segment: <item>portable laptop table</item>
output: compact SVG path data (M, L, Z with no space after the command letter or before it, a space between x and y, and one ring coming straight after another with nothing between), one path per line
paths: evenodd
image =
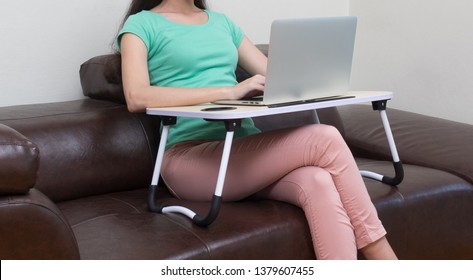
M148 108L146 111L148 115L160 116L163 126L154 170L148 196L148 206L150 211L160 213L180 213L192 219L194 223L200 226L208 226L215 220L219 212L224 184L234 133L240 127L242 119L247 118L280 114L354 104L371 102L374 110L379 111L387 137L392 156L395 173L395 177L389 177L369 171L361 171L362 176L374 179L393 186L397 185L403 180L404 174L402 164L399 158L386 112L387 101L393 97L393 92L372 91L348 92L353 98L340 99L270 108L263 106L225 106L213 104L205 104L193 106L158 108ZM223 121L227 130L223 152L216 185L210 209L206 216L200 215L185 207L160 205L156 204L156 195L166 143L170 126L176 124L177 117L185 117L200 118L215 121Z

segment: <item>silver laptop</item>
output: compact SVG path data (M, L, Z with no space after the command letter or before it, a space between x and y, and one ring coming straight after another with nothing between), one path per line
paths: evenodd
M215 102L216 104L233 105L263 105L272 107L353 97L348 95L356 30L357 18L352 16L307 18L299 19L280 19L273 22L271 28L266 81L264 94L262 97L243 100L222 100Z

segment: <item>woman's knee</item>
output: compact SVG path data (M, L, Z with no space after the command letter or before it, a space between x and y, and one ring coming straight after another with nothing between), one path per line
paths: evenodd
M259 192L256 196L273 199L290 203L298 206L304 208L304 206L318 199L325 199L329 194L332 195L336 190L333 186L333 180L328 172L321 168L313 166L306 166L294 170L283 177L277 182Z
M329 125L321 124L319 124L314 126L314 133L319 137L324 137L328 139L335 140L343 140L343 138L341 134L338 129L333 126Z
M307 133L311 134L311 143L318 143L317 145L320 147L324 147L327 149L333 149L334 151L338 151L343 148L348 147L344 139L338 129L332 126L328 125L320 124L315 125L307 126Z
M336 188L331 174L326 170L322 168L318 167L308 167L304 169L304 173L302 177L305 181L304 185L306 189L306 193L315 197L322 198L327 198L333 196L338 197L338 193Z
M322 168L314 166L305 166L307 167L302 167L295 170L290 173L281 180L285 181L289 181L298 186L300 194L306 196L306 200L309 197L318 197L320 198L334 195L337 191L334 184L331 174L329 172Z

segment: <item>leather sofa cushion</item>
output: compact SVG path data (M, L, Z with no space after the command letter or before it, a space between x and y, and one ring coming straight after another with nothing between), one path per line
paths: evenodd
M454 174L473 184L473 166L472 162L473 156L473 130L471 125L394 109L388 108L387 113L401 161L407 163L438 169ZM337 108L345 129L345 139L356 156L382 159L391 160L390 152L380 117L365 105L353 105Z
M76 200L62 202L57 205L69 221L77 239L82 259L281 259L313 259L314 257L309 230L303 212L300 208L284 203L273 201L247 201L223 203L216 221L206 228L194 225L188 218L178 214L157 214L148 212L146 202L147 188L132 191L112 193L105 195L89 197ZM176 200L163 188L159 188L157 198L163 203L170 205L184 205L202 214L208 211L209 203Z
M76 240L67 220L62 214L54 203L37 189L32 188L26 195L16 195L0 196L0 259L27 260L36 259L47 260L70 259L80 259L79 250Z
M0 123L5 124L26 136L36 144L41 153L39 169L35 187L55 202L114 191L145 187L149 185L151 175L159 137L157 118L150 118L143 114L132 114L127 111L125 106L109 102L89 99L82 100L44 104L22 105L3 108L0 112Z
M471 228L473 221L473 186L463 179L445 171L411 164L404 164L405 179L396 187L389 186L378 181L365 178L365 184L382 222L388 233L387 237L400 259L456 259L461 258L471 259L473 255L473 246ZM360 158L356 158L360 170L369 170L381 174L392 175L393 167L391 162Z
M206 228L197 227L186 217L176 214L161 215L148 212L146 203L147 189L139 189L61 202L58 206L69 221L76 237L83 259L269 259L314 258L308 230L303 211L295 206L275 201L253 201L249 199L238 202L224 202L216 221ZM442 171L413 165L405 165L406 178L399 187L393 187L374 180L365 179L368 191L382 221L388 232L388 237L400 259L454 259L460 256L471 257L473 243L453 242L457 240L471 240L470 226L473 208L472 186L460 178ZM183 205L202 213L208 210L209 203L184 201L175 199L163 188L159 188L157 198L159 202L169 205ZM357 159L360 168L386 174L393 172L391 163L365 159Z
M120 68L121 60L119 54L111 54L107 55L103 55L91 58L82 64L79 71L81 84L83 92L83 95L94 99L105 100L121 104L125 104L125 100L121 80L121 66Z
M36 180L39 161L39 149L23 135L6 125L0 124L0 194L23 194L28 192L30 188L32 188Z

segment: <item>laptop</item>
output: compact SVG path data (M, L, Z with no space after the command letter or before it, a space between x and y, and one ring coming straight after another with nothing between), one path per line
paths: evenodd
M256 98L236 100L221 100L214 102L215 104L230 105L252 105L274 107L353 97L348 95L356 30L357 18L353 16L304 18L294 19L278 19L272 23L271 28L266 81L264 95Z

